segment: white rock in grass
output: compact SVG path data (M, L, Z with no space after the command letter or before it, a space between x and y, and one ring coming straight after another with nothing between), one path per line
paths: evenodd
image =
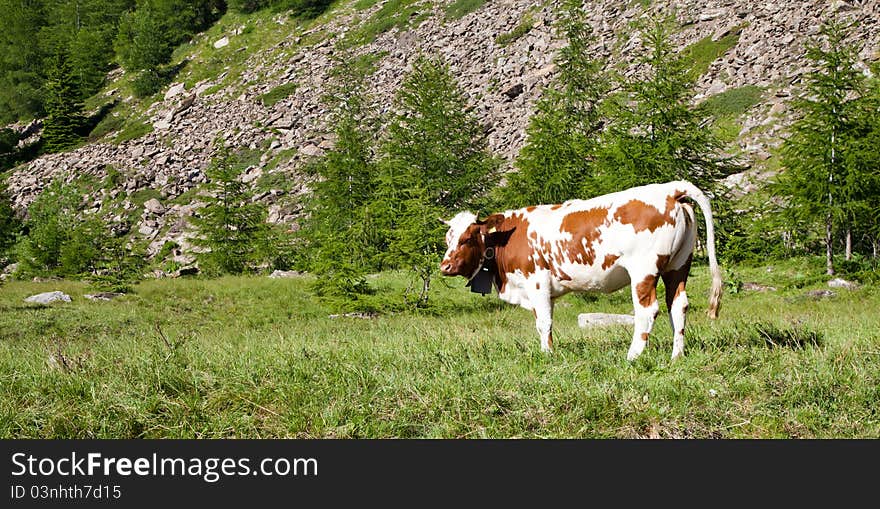
M70 296L60 291L53 291L34 295L26 298L25 302L41 304L47 304L58 301L71 302Z
M836 288L857 289L859 285L855 283L839 278L836 278L831 280L827 283L829 287Z
M228 45L229 43L229 38L224 36L224 37L220 39L213 43L214 48L219 49L224 47Z
M578 315L578 323L581 328L598 327L613 325L634 325L634 318L632 315L624 314L589 313L588 313L583 313Z

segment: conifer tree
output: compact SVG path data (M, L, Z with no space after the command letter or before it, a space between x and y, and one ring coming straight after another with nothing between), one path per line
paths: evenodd
M99 215L83 210L83 195L94 190L85 181L79 180L66 184L56 179L28 208L28 217L25 223L26 236L22 237L18 247L18 258L24 273L70 276L80 276L92 274L104 253L108 242L109 226Z
M501 189L502 201L506 206L517 207L541 203L558 203L568 199L590 197L594 191L590 188L596 139L604 123L601 107L612 85L602 59L593 57L593 44L596 40L580 2L567 2L565 11L558 21L557 33L569 43L560 52L556 60L558 75L537 103L526 132L527 139L516 160L518 171L509 175L507 185Z
M264 204L252 202L253 194L240 179L244 167L237 159L230 148L218 139L219 150L206 173L209 179L209 196L205 198L206 204L192 220L199 234L192 242L208 251L198 254L201 269L208 273L237 274L251 269L262 260L255 259L261 254L265 252L262 248L268 233L268 227L265 221L267 212Z
M42 87L44 76L44 55L39 45L35 43L34 37L46 23L42 0L0 0L0 125L41 115L43 111Z
M802 115L792 126L783 146L783 162L786 170L780 174L775 184L776 192L787 197L789 201L783 212L793 222L815 222L823 225L826 257L826 274L835 274L833 251L836 224L843 223L845 231L850 232L851 224L862 202L859 198L860 181L856 158L846 152L859 142L859 99L864 95L864 77L856 67L858 46L844 42L848 35L847 26L833 20L822 26L818 38L811 41L807 49L807 57L816 66L816 70L807 74L804 95L794 102L795 109Z
M383 209L383 227L390 233L388 261L412 270L420 284L412 304L421 306L427 303L430 281L443 250L444 226L437 219L465 209L480 209L486 202L488 192L497 184L499 161L488 152L485 129L469 109L467 100L452 76L448 66L441 60L421 56L414 62L412 72L406 77L396 97L399 113L389 125L389 137L383 147L382 176L379 194Z
M372 209L376 183L376 164L374 152L377 134L376 115L369 105L369 99L363 92L366 68L348 54L336 59L331 88L323 100L331 109L330 125L334 125L335 145L325 155L311 162L310 168L317 178L306 204L307 214L298 236L305 241L310 270L319 276L316 282L316 290L321 294L335 294L350 295L368 291L364 274L374 265L378 247L376 228L372 221Z
M67 149L77 144L80 139L79 131L82 127L84 120L81 113L80 91L77 87L68 56L63 53L58 53L51 60L45 84L45 103L47 115L44 121L44 128L42 137L45 150L49 152L55 152Z
M10 197L5 186L0 183L0 266L5 265L9 260L10 251L16 241L18 236L21 232L21 222L13 209Z
M635 186L685 178L710 194L716 187L716 179L723 176L727 168L725 161L717 155L721 144L705 126L707 119L691 103L694 90L694 79L682 55L674 51L670 39L672 19L652 19L637 26L642 36L644 53L639 60L641 74L621 83L622 93L616 96L598 156L600 171L597 181L597 191L612 192Z

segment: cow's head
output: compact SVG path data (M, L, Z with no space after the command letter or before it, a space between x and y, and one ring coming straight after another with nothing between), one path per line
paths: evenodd
M441 273L446 276L463 276L470 279L479 269L481 260L487 246L499 246L504 245L512 232L501 232L495 231L495 225L490 222L477 220L477 216L470 212L461 212L448 221L440 219L450 227L446 234L447 251L440 265Z

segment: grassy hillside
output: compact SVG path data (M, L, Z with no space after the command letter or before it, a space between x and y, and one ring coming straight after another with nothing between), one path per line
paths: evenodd
M720 319L712 323L705 317L708 271L703 265L693 268L686 356L670 363L671 338L666 312L662 311L647 352L633 365L624 361L631 331L623 327L582 331L576 326L578 312L632 312L627 291L600 298L565 297L556 308L556 354L541 354L531 312L467 292L460 280L437 283L430 313L389 312L373 318L328 317L333 312L312 298L307 279L229 278L217 280L163 280L141 283L133 294L107 303L85 300L86 286L73 282L13 282L0 289L0 437L15 437L839 437L877 437L880 433L876 404L880 396L878 288L867 286L818 301L804 294L825 284L808 275L820 273L821 260L803 259L769 267L725 269L730 280L759 282L777 287L777 292L726 292ZM26 295L57 289L70 293L73 303L47 306L24 304ZM374 279L379 296L397 297L407 284L398 274L383 274Z

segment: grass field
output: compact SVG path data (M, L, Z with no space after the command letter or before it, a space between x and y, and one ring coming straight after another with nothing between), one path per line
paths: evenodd
M462 280L435 282L431 311L385 313L373 318L328 317L333 311L311 297L308 278L229 277L217 280L176 279L141 282L132 294L107 303L85 300L90 288L79 282L11 282L0 288L0 434L3 438L256 437L442 437L446 438L573 437L579 438L684 437L717 438L764 437L880 437L880 293L875 286L836 291L837 296L818 300L804 295L811 288L825 288L819 260L801 259L774 266L725 268L726 276L776 286L777 292L725 292L720 319L711 322L705 315L709 274L705 266L694 266L689 291L691 303L685 357L670 362L671 336L664 308L646 353L633 364L624 361L632 330L623 326L585 331L577 327L578 312L632 312L627 290L596 298L567 296L557 304L554 355L541 354L531 312L465 290ZM71 295L74 302L41 306L23 303L28 294L59 289ZM371 279L379 295L398 295L407 283L400 274L384 274Z

